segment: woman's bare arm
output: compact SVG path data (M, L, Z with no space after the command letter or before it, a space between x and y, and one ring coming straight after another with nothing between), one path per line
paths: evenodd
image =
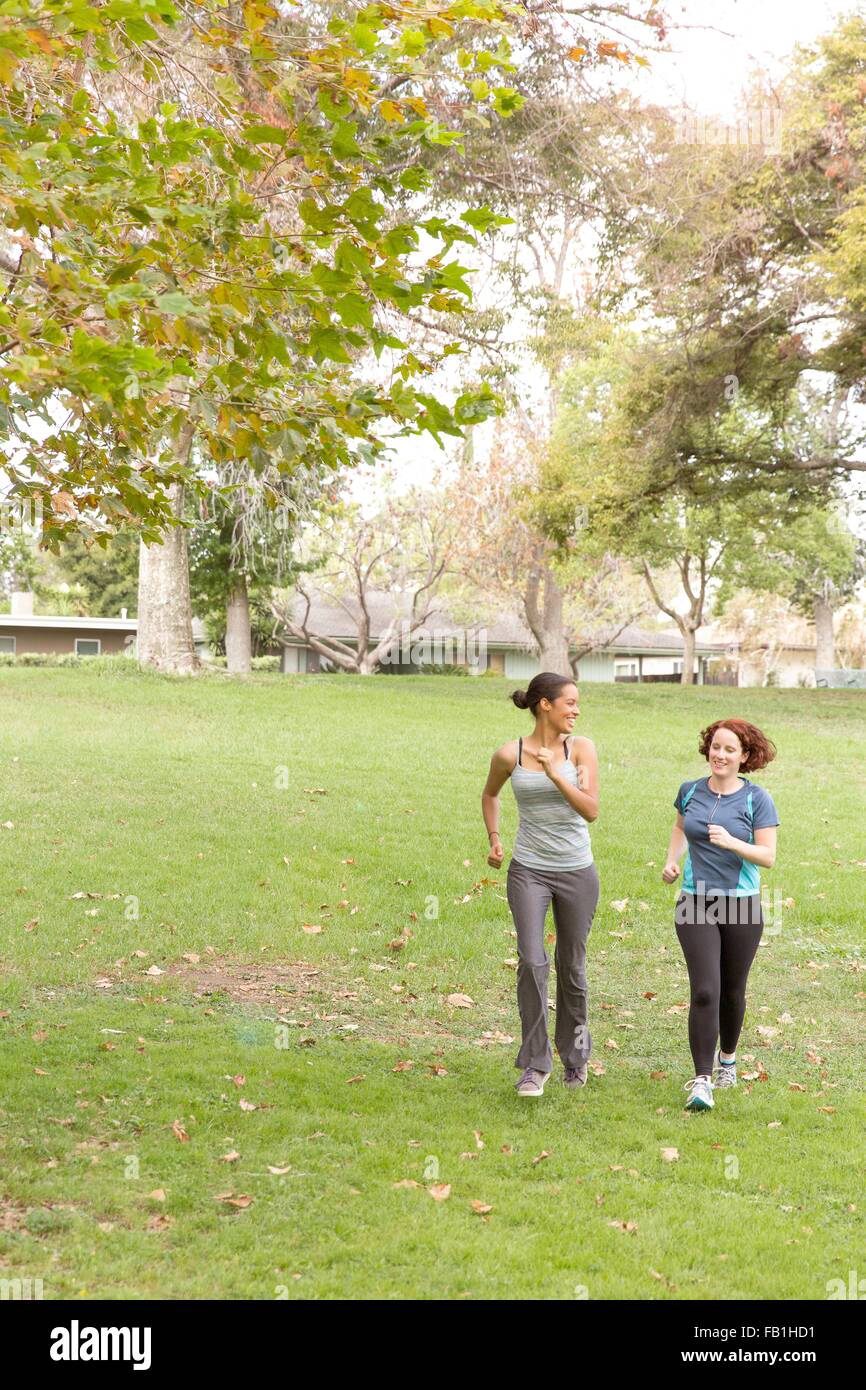
M510 775L514 765L514 753L513 744L506 744L496 750L492 757L487 780L482 795L482 814L487 831L490 850L487 861L493 867L500 867L504 854L499 833L499 816L500 810L499 793Z
M670 837L665 866L662 873L663 882L673 883L680 873L679 862L687 847L687 841L684 830L684 823L683 816L678 812Z

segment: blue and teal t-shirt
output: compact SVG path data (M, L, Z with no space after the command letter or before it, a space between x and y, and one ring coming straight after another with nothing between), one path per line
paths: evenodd
M759 867L731 851L712 844L708 832L709 823L721 825L734 837L747 843L753 843L755 830L780 824L774 801L764 789L743 778L739 790L720 797L710 789L708 776L681 784L674 802L675 808L682 815L688 846L683 868L682 892L700 895L710 892L724 892L729 895L746 896L760 893Z

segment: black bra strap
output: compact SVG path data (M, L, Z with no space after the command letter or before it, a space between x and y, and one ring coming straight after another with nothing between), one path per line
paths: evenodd
M568 739L567 736L564 741L564 747L565 757L567 761L569 758Z
M522 765L522 737L519 737L518 766Z

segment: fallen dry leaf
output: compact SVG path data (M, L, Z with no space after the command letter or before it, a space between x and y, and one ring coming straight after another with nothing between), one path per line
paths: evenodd
M181 1142L189 1142L190 1138L182 1123L178 1119L172 1123L172 1131L175 1137Z
M485 1216L493 1210L492 1204L485 1203L476 1199L471 1202L472 1211L480 1215Z
M448 994L445 1002L449 1005L456 1008L469 1008L474 1007L474 1002L469 995L459 993Z
M677 1147L664 1147L660 1149L660 1153L663 1160L667 1162L674 1162L679 1160L679 1153Z
M445 1184L439 1183L428 1186L427 1191L436 1202L447 1200L450 1196L451 1192L451 1184Z

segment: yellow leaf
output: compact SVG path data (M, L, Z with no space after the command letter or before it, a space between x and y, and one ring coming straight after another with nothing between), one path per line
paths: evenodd
M574 47L569 50L568 56L575 61L579 61L587 54L587 49L582 47Z
M404 123L405 118L401 109L397 104L389 100L383 100L380 105L380 113L385 121L391 123Z
M39 28L31 28L25 31L28 39L44 53L50 55L54 50L54 46L50 37L45 31Z

